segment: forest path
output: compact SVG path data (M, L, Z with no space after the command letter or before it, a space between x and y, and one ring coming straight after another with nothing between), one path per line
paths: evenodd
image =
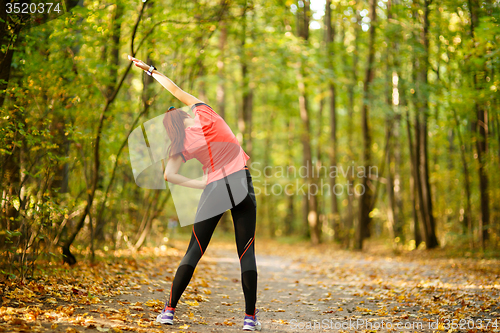
M257 255L259 274L258 307L260 311L259 318L265 330L273 332L321 331L371 332L394 331L422 332L447 331L476 331L493 332L498 331L500 278L495 261L485 261L419 258L403 258L318 248L305 249L300 246L275 245L274 247L265 246L264 254ZM228 251L216 248L212 259L222 277L221 284L215 286L218 295L226 295L235 302L224 302L224 299L212 299L213 311L207 311L212 323L235 322L235 329L240 330L244 301L239 283L239 268L237 260L233 260ZM228 331L224 328L210 331ZM234 306L220 306L228 303ZM233 281L229 285L223 281Z
M294 246L263 241L256 244L259 283L257 308L264 331L273 332L327 331L340 332L433 332L437 331L464 332L498 332L500 278L498 260L436 259L421 251L401 256L335 250L328 246L311 247L304 244ZM145 249L135 256L124 255L93 266L82 263L66 271L53 272L25 286L15 286L3 281L4 296L0 314L0 332L155 332L224 332L241 331L244 312L244 305L239 265L234 244L213 240L199 264L191 282L176 309L175 326L161 325L154 322L168 295L174 273L187 245L186 241L176 241L171 248Z

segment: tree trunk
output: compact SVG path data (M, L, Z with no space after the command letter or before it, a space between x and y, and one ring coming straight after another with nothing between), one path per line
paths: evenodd
M334 46L334 38L335 32L334 27L332 24L332 19L331 0L327 0L325 7L326 44L328 68L329 68L331 77L329 85L330 101L330 138L331 142L330 167L336 168L337 164L337 142L336 133L337 129L336 106L336 94L334 70L335 53ZM331 197L332 227L334 231L334 239L339 240L340 224L340 220L337 197L334 192L336 181L335 177L330 177Z
M466 157L465 145L464 145L460 130L460 125L458 117L455 108L453 111L457 127L456 128L459 141L462 165L464 176L464 187L466 194L466 203L464 223L464 227L469 237L469 245L472 250L474 244L473 240L473 225L471 203L471 196L470 179L467 160Z
M375 52L375 38L376 8L377 4L376 0L370 0L370 23L369 34L368 61L365 76L363 93L362 119L361 124L363 136L363 148L362 152L365 171L365 176L362 181L364 192L360 197L359 210L359 221L356 233L355 249L362 250L363 246L363 240L371 235L369 231L371 219L370 214L373 195L372 185L367 173L372 164L371 151L371 135L369 125L369 108L368 103L370 87L373 77L373 68Z
M489 237L489 226L490 214L488 189L489 185L487 171L485 167L485 161L487 156L488 142L487 144L488 132L488 117L487 108L475 100L475 110L477 121L475 124L477 156L478 163L479 183L481 210L481 218L479 221L479 240L481 248L484 250L487 241ZM475 28L478 26L480 17L480 5L478 0L469 0L468 2L471 18L470 32L474 42L475 42ZM478 84L478 77L475 67L473 70L473 88L479 93L480 88Z
M217 62L217 66L218 70L217 73L218 77L217 92L216 94L217 98L217 103L219 115L223 118L225 118L225 82L224 78L225 70L225 49L227 41L227 29L225 21L221 21L220 24L219 50L220 54Z
M498 140L497 146L498 151L497 152L498 162L500 165L500 112L495 118L495 119L497 130L497 142ZM496 106L497 104L497 110L500 109L500 106L497 99L497 101Z
M312 164L312 151L310 135L311 130L307 96L303 73L304 68L302 63L301 73L299 75L299 101L300 115L303 126L301 135L303 150L303 164L306 168L307 172L306 187L306 192L305 194L307 198L304 201L304 218L308 225L311 239L311 242L315 245L320 243L320 231L317 210L317 205L316 194L311 193L310 189L314 183L312 168L314 167Z
M10 77L10 72L12 60L14 53L14 46L10 45L6 52L0 52L0 91L3 91L7 89L8 84ZM15 36L5 36L16 40L19 35L21 28L20 26L16 26L17 30L14 32ZM6 93L1 92L0 95L0 107L3 106L6 97ZM0 22L0 29L6 29L5 23ZM2 45L9 43L3 39L2 39Z
M319 102L319 108L317 118L316 141L317 139L316 150L316 162L314 167L315 173L313 176L313 182L316 186L317 190L316 200L316 204L317 220L318 226L322 231L324 224L322 223L328 222L325 217L323 208L324 206L323 201L323 189L320 185L321 174L321 166L323 165L322 158L322 147L323 143L322 139L323 127L323 112L325 101L325 99L321 99Z
M386 119L386 136L390 141L388 141L388 150L386 153L387 174L386 179L386 189L388 198L388 202L387 215L390 228L391 235L393 239L399 236L397 216L396 211L396 207L394 191L394 185L393 176L394 172L393 165L393 154L391 141L390 139L392 136L392 129L389 127L393 125L393 121L390 119Z
M290 236L294 230L293 226L295 218L295 209L294 205L295 191L289 192L289 191L285 193L287 200L287 211L284 222L285 222L285 235ZM292 121L289 119L287 119L288 136L287 155L289 169L293 164L293 145L292 143L294 139L294 134L295 130ZM286 171L290 173L291 168Z
M401 95L401 105L406 108L406 125L410 158L410 178L409 182L410 188L410 200L412 203L412 217L413 215L412 231L416 248L422 241L421 230L419 220L419 204L418 177L417 166L416 149L412 139L413 135L411 129L410 115L406 95L406 89L405 81L400 77L402 94Z
M487 155L487 150L488 146L487 141L488 132L487 130L488 122L487 109L480 105L476 102L475 108L477 117L476 128L476 144L478 165L480 197L481 207L481 218L479 221L479 239L482 250L484 249L489 237L489 230L488 232L490 215L488 187L489 188L487 171L485 166L485 162Z
M12 147L12 151L2 162L3 166L2 175L0 182L3 188L1 208L5 212L2 217L2 229L10 231L18 228L12 224L18 214L12 203L12 199L18 195L18 189L21 177L21 147L18 147L14 142L19 139L15 137L8 138L4 145ZM2 1L0 13L0 44L2 47L0 51L0 107L2 107L6 98L8 85L10 76L11 65L15 50L15 44L19 43L20 33L22 25L10 20L10 17L5 10L7 1ZM16 123L23 120L18 118L19 112L13 111L8 122ZM0 241L2 241L4 236L0 236Z
M248 155L252 156L252 140L251 136L252 128L253 95L253 87L250 81L249 68L249 62L246 47L247 24L246 11L246 6L242 18L241 46L240 51L242 82L242 103L241 112L239 113L238 126L241 133L241 138L240 142L244 147Z
M393 239L400 236L398 216L396 210L396 203L394 187L395 187L394 183L395 165L392 140L389 140L387 144L388 149L386 153L387 174L386 189L388 200L388 208L387 213L390 230ZM386 86L386 102L388 111L386 115L386 137L391 138L393 134L393 126L396 115L394 111L396 106L393 95L394 91L397 91L397 83L393 82L394 78L391 61L392 51L395 47L394 43L388 38L386 38L387 46L385 57L386 68L385 72ZM391 0L387 0L387 18L389 22L392 18L392 13Z
M119 57L120 43L121 29L122 17L124 10L122 2L116 2L111 25L110 47L111 47L109 58L109 72L108 77L112 80L106 88L106 97L110 98L114 90L118 76Z
M418 110L421 117L420 129L418 138L420 145L418 154L420 154L420 183L422 190L422 200L421 202L425 212L424 219L426 235L425 239L426 243L426 248L431 249L439 246L435 232L435 222L433 214L433 207L431 189L429 180L428 151L428 126L429 98L427 90L428 84L428 78L427 74L429 66L429 45L428 32L429 28L430 0L424 0L424 16L423 29L421 35L421 42L424 47L424 53L419 62L419 82L422 86L419 86L420 104Z
M298 76L299 104L300 116L302 124L301 138L303 149L303 166L305 166L307 171L306 188L306 200L304 200L304 219L307 224L312 244L316 245L320 243L320 229L317 211L317 202L316 193L311 193L309 189L313 187L314 182L312 169L314 168L312 161L312 151L310 134L311 132L308 98L306 83L305 66L305 60L301 60ZM297 24L298 34L307 44L309 35L309 26L310 4L309 0L304 0L302 9L297 12Z
M272 139L274 123L275 114L272 110L269 116L269 120L266 125L267 128L265 130L266 134L265 143L265 147L268 148L264 150L264 154L263 163L264 167L270 166L271 152ZM268 196L266 195L262 196L265 198L264 203L266 215L265 218L269 227L269 237L273 239L276 235L276 226L274 218L274 210L273 199L274 195L272 194ZM264 179L272 178L272 172L267 172L270 170L266 168L263 174ZM267 181L266 186L263 193L270 193L268 186ZM265 100L263 105L266 105Z
M356 23L354 27L354 49L352 57L352 64L350 81L347 88L348 92L348 131L347 135L348 141L348 149L349 158L352 163L349 167L354 168L354 162L356 159L353 146L354 120L355 90L354 90L357 85L358 79L357 69L359 58L359 38L361 27L360 23L361 19L360 11L356 9ZM346 248L350 248L352 240L351 236L356 217L354 211L354 205L355 201L354 192L354 178L351 172L348 172L347 179L347 193L348 205L347 209L348 211L343 228L343 242Z

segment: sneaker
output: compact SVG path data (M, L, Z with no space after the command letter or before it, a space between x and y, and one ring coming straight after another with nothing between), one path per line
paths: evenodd
M172 308L167 306L157 317L156 321L163 324L173 325L173 323L175 308Z
M243 330L250 331L260 331L261 329L261 324L258 320L256 315L258 312L258 310L256 310L254 315L253 316L245 314Z

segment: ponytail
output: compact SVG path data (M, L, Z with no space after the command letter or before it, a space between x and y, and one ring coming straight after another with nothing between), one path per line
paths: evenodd
M167 156L170 157L180 153L184 150L185 128L184 123L184 119L189 118L189 115L184 111L180 109L176 109L172 105L165 114L163 121L167 134L171 141L170 145L167 152Z

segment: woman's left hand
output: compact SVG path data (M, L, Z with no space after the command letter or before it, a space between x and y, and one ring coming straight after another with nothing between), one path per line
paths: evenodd
M129 55L128 54L128 58L131 62L132 60L136 66L146 71L150 68L150 66L144 63L144 62Z
M205 189L207 185L207 174L205 174L203 175L201 180L198 180L199 186L198 188L201 189Z

